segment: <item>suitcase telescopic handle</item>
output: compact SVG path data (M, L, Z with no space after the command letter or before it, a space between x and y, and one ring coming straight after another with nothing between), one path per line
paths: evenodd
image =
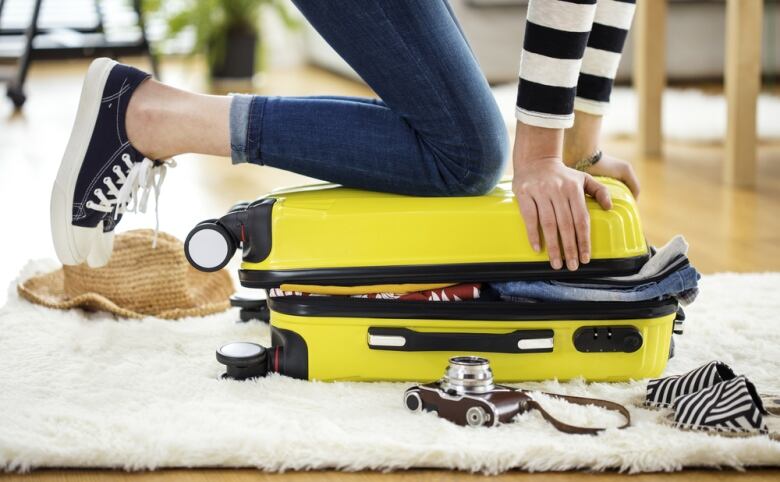
M377 350L410 351L448 351L494 353L539 353L552 352L554 343L554 330L518 330L505 334L483 333L424 332L403 328L370 327L368 331L367 342L370 349Z

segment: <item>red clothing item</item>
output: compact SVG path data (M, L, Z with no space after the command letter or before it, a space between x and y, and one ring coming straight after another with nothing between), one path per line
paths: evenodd
M380 299L394 299L406 301L443 301L447 302L478 299L480 298L481 290L481 284L477 283L465 283L441 288L401 294L393 293L379 293L352 295L349 296L355 298ZM278 288L269 289L269 296L273 297L286 296L340 296L338 295L327 295L302 292L283 291Z

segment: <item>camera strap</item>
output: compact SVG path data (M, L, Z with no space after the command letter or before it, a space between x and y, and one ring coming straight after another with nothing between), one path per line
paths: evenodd
M623 429L631 425L630 413L623 405L605 400L540 392L544 395L578 405L586 406L591 405L620 413L625 418L625 424L616 428ZM595 435L607 429L601 428L581 427L568 424L557 419L544 409L541 404L532 398L529 393L525 393L529 398L524 402L527 409L537 409L543 417L557 429L562 432L570 434L584 434Z

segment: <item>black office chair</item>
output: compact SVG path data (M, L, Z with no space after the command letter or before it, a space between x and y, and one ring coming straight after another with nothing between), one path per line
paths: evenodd
M26 99L24 85L30 64L33 60L51 59L87 58L105 56L115 58L126 55L148 55L153 75L159 79L159 70L157 58L152 52L147 37L146 28L141 9L141 0L132 0L132 8L138 17L139 37L134 40L112 40L106 37L104 30L104 14L99 0L93 2L98 24L90 27L76 27L67 29L78 34L78 41L64 44L45 37L50 31L39 27L39 21L43 0L23 0L34 2L28 26L24 29L14 28L0 28L0 36L12 36L23 37L23 47L20 54L6 56L0 55L0 60L12 61L16 59L14 72L2 80L6 80L6 93L17 109L22 107ZM8 0L0 0L0 22L3 17L3 10Z

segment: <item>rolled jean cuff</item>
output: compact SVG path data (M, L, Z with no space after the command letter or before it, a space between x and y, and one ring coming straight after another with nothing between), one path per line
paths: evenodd
M259 137L261 133L259 127L262 117L262 113L265 99L257 96L242 94L233 94L230 109L229 122L232 164L237 164L255 161L258 159L250 159L251 153L259 153ZM256 102L259 98L263 102Z

